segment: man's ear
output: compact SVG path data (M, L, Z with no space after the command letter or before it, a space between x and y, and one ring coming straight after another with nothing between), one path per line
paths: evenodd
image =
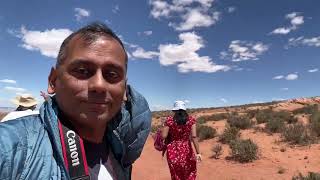
M123 97L123 101L126 102L127 100L127 92L126 94L127 90L127 78L125 81L125 89Z
M52 66L49 77L48 78L48 88L47 90L49 94L54 94L55 92L55 85L57 77L57 70L53 67Z

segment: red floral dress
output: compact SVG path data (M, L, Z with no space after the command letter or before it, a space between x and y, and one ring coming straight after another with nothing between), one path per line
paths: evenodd
M190 116L186 124L184 125L177 125L171 116L167 118L165 125L169 127L169 133L168 137L169 139L169 143L167 146L167 160L171 175L172 180L196 180L196 160L195 155L192 148L190 138L192 125L195 124L196 119Z

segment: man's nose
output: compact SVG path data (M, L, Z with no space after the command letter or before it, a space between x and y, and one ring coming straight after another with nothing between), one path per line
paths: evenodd
M89 91L94 92L105 92L107 88L107 83L103 76L102 72L100 71L102 70L97 70L94 76L92 76L89 80Z

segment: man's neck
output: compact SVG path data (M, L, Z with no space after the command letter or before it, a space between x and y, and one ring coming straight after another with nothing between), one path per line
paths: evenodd
M93 143L101 143L103 140L105 132L105 126L100 126L95 128L91 128L80 126L74 125L75 129L78 133L80 137L84 139Z

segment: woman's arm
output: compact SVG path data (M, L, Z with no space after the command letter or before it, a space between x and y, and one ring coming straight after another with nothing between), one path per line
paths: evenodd
M167 138L169 130L169 127L168 126L164 126L162 129L162 133L161 134L163 139Z
M191 132L192 130L191 135L191 139L195 148L196 152L197 161L200 162L201 160L201 156L199 146L198 139L196 131L196 124L193 124L192 127Z

